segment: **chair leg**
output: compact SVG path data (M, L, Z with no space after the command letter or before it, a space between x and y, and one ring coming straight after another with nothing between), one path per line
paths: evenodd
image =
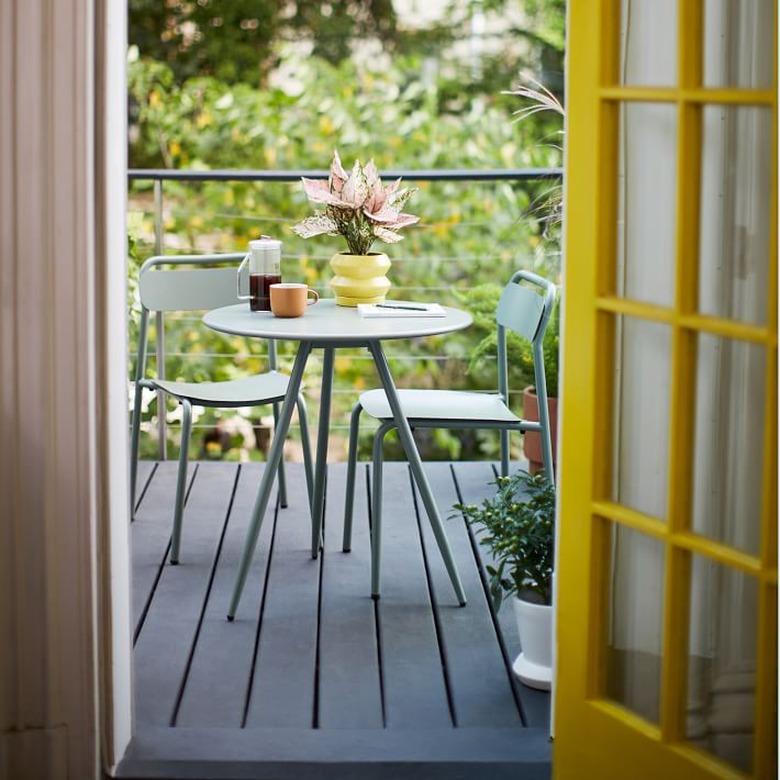
M190 401L182 398L181 403L183 411L180 449L174 512L170 559L171 565L179 564L179 556L184 503L185 496L188 464L188 454L191 429L192 407Z
M282 457L279 463L278 471L280 506L285 509L288 505L287 494L286 477L284 465L284 457ZM274 437L278 429L279 407L279 402L273 404L274 428Z
M140 382L136 382L132 421L131 434L130 477L130 513L131 519L134 518L137 486L137 478L139 451L140 421L142 393L142 387Z
M509 473L509 431L504 429L500 430L501 473L502 477L507 477Z
M309 502L311 508L313 497L313 464L309 430L307 408L302 394L299 394L297 400L297 407L301 436L306 483Z
M382 422L375 435L372 454L373 470L371 503L372 507L371 550L371 594L373 599L379 599L381 587L381 558L382 524L383 472L383 447L384 439L388 431L395 427L394 420L387 420Z
M460 605L465 606L467 602L462 584L432 491L424 470L421 458L413 437L411 426L403 411L381 343L377 340L368 343L368 348L371 352L391 409L395 423L415 481L434 533L435 538Z
M362 406L358 401L354 406L351 414L348 451L348 462L346 480L345 508L343 532L343 552L349 552L351 548L352 531L357 454L359 431L359 422Z

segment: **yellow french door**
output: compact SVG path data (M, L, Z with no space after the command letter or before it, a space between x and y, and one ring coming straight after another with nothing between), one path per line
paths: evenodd
M559 780L617 779L777 778L777 49L777 0L569 0L568 21L564 306L555 697L553 774Z

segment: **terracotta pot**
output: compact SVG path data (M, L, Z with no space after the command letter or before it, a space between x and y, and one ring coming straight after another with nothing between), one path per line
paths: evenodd
M386 275L392 263L384 253L372 253L365 255L339 254L333 256L329 263L335 274L329 283L335 293L337 305L353 307L360 303L382 303L391 284Z
M525 455L529 462L529 472L535 474L543 471L543 464L541 440L541 435L536 432L526 432L523 437L523 446ZM558 398L548 398L548 406L554 471L557 461L557 422ZM538 421L538 400L533 387L526 387L523 392L523 419Z
M527 686L541 690L550 690L552 677L552 630L553 606L528 602L515 596L513 600L513 604L522 651L513 664L513 670L518 679Z

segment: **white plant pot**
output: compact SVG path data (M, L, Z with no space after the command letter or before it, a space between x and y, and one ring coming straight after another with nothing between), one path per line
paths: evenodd
M552 606L533 603L514 597L513 602L522 651L513 664L513 670L518 679L527 686L541 690L550 690L552 675L552 621L553 611Z

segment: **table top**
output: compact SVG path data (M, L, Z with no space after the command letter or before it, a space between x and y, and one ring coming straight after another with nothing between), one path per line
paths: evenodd
M355 308L337 306L334 299L321 299L316 303L308 306L305 314L297 318L278 318L269 312L251 312L248 303L235 304L210 311L203 317L203 323L214 330L234 335L311 342L319 344L361 344L373 341L410 338L434 335L461 330L469 326L472 321L471 314L445 306L446 317L410 317L366 318L361 316Z

